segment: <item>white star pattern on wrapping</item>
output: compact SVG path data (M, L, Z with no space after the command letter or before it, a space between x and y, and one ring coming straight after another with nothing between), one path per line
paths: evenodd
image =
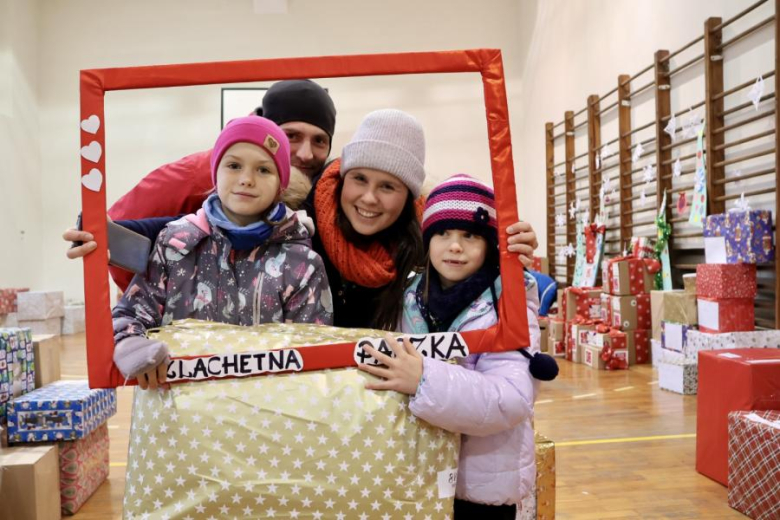
M167 394L136 392L129 455L125 510L128 518L160 518L173 517L197 520L212 518L344 518L385 518L418 517L441 518L451 505L429 491L437 486L437 472L457 466L457 436L434 429L409 414L405 398L397 394L364 391L365 375L352 370L335 370L284 376L178 385ZM204 353L204 330L177 328L178 343L169 337L165 340L176 354L182 354L181 345L188 344L187 355ZM255 342L254 334L226 332L227 325L208 326L223 333L214 335L208 350L219 351L218 336L235 344ZM401 476L404 483L413 483L411 499L405 489L385 489L389 478ZM277 341L290 345L289 337L265 335L267 348L278 348ZM403 467L380 462L388 459L402 461ZM142 498L134 502L126 498L134 495ZM321 420L314 419L319 412L326 412ZM364 444L363 438L372 438L371 445ZM319 334L323 328L310 327Z

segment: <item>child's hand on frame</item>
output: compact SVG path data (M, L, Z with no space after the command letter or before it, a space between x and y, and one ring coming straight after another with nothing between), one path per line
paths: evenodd
M365 388L372 390L392 390L410 395L415 395L423 374L423 359L410 342L408 338L404 337L402 346L388 333L385 340L395 354L395 358L390 357L369 346L363 348L375 359L386 366L383 367L364 364L357 365L359 369L385 379L381 381L367 381Z
M170 389L170 385L166 383L166 376L168 364L167 359L155 367L137 375L136 377L139 387L144 390L155 390L159 388L166 390Z

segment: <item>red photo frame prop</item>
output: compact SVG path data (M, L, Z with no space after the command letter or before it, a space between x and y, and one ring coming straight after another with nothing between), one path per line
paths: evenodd
M507 226L518 221L510 131L501 51L493 49L475 50L292 58L84 70L80 73L82 217L84 229L92 233L98 244L98 249L84 258L87 352L89 383L92 388L110 388L124 385L124 378L113 363L114 342L109 293L106 218L106 193L104 96L106 91L295 79L436 73L480 73L483 82L492 174L496 198L503 291L499 303L499 322L489 329L462 333L471 353L512 350L530 345L522 267L515 254L507 251ZM354 343L303 348L305 370L353 366Z

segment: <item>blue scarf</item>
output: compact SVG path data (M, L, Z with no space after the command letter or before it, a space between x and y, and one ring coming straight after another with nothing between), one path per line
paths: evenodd
M218 227L223 231L231 243L234 250L251 250L261 245L273 234L274 226L262 221L262 220L248 226L239 226L228 219L224 212L217 193L213 193L204 201L203 205L207 218L211 225ZM286 215L286 206L281 202L275 207L267 212L268 221L275 223L281 222Z

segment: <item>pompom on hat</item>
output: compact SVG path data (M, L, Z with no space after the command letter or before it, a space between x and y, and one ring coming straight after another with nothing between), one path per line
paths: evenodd
M492 246L497 247L498 241L498 233L494 189L485 183L465 174L457 174L447 179L435 187L427 197L422 223L423 239L426 249L434 234L450 229L457 229L467 231L484 237Z
M211 154L211 166L212 180L215 187L217 183L217 169L222 158L226 151L233 145L240 142L245 142L257 145L268 153L276 165L280 181L280 190L283 191L288 186L290 175L290 146L289 141L285 133L277 124L270 120L259 116L247 116L231 120L224 128L217 139Z

